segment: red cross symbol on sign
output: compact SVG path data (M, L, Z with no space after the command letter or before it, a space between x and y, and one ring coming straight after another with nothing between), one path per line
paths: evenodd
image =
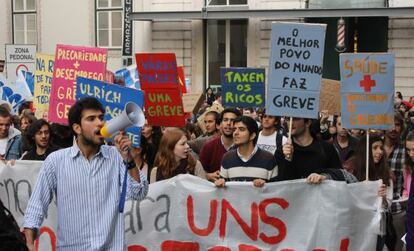
M376 85L375 80L372 80L370 77L370 75L364 75L363 80L360 81L360 87L363 87L365 92L371 92L371 87L377 86Z

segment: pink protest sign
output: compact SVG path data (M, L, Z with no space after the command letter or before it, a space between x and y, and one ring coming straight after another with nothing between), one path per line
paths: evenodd
M77 76L103 81L106 79L107 49L100 48L76 46L62 45L57 45L56 49L55 58L54 70L52 82L48 118L50 122L68 125L68 112L70 108L76 101L76 80Z

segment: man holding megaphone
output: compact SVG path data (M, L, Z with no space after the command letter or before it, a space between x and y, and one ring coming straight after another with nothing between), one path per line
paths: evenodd
M71 108L69 112L69 124L76 137L74 146L51 153L44 162L26 210L24 222L25 233L29 250L34 250L34 241L38 230L41 225L53 196L57 202L57 215L58 219L57 246L60 250L125 250L123 205L122 201L125 197L141 201L148 193L148 182L135 165L130 152L131 142L122 132L115 140L116 147L104 145L104 137L101 132L104 125L104 108L96 98L88 97L77 101ZM136 122L135 118L142 119L142 111L133 106L132 113L129 109L126 113ZM108 127L111 134L115 132L113 123ZM115 129L120 130L119 125L115 122Z

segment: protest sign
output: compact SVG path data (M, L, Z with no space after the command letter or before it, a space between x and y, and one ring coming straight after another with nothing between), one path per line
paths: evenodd
M201 106L205 99L205 95L202 93L184 93L182 97L183 107L185 113L192 113L196 114Z
M35 75L34 94L33 105L35 109L35 114L37 118L43 118L47 117L49 107L51 86L52 79L53 75L54 55L50 55L38 53L36 53L36 68Z
M145 112L147 120L150 125L164 126L181 127L185 126L185 117L184 110L182 102L180 90L178 89L149 89L145 91Z
M251 182L228 182L226 190L217 188L211 183L191 175L180 175L171 179L151 184L146 198L140 202L127 201L124 214L125 220L126 245L129 250L157 251L176 250L282 250L286 251L321 250L356 251L375 250L379 227L381 199L376 195L381 182L369 182L350 184L344 182L326 181L318 185L310 185L301 180L267 183L263 189L254 188ZM25 209L35 184L42 163L38 161L17 161L13 168L0 163L0 198L11 211L21 226ZM57 231L56 204L51 202L47 215L40 230L40 238L36 242L38 250L49 251L55 246Z
M10 106L13 114L18 114L18 109L20 105L27 101L27 93L22 93L22 88L17 88L16 84L12 85L6 79L1 73L0 76L0 103L8 103ZM19 72L20 76L20 78L24 78L21 72Z
M101 81L78 77L77 80L76 99L78 100L84 97L94 97L101 102L105 109L105 121L108 121L115 117L119 116L124 109L125 105L129 102L133 102L137 104L143 110L144 94L139 90L137 90L119 86L120 85L107 84ZM132 126L128 128L127 127L126 132L129 138L131 139L133 146L137 147L141 145L140 144L141 128L136 126Z
M177 69L177 80L180 87L181 93L187 93L186 83L184 71L184 66L178 66Z
M319 110L322 111L328 111L328 114L333 115L339 115L341 111L340 99L341 101L340 90L341 88L340 81L328 79L322 79L321 87L320 92L320 101Z
M76 79L78 76L97 80L104 81L106 74L107 49L99 48L77 46L61 45L57 45L56 50L54 66L54 70L51 89L50 100L50 104L48 116L49 121L52 122L66 125L68 124L67 115L70 108L75 102L76 98Z
M265 69L253 68L221 68L220 74L221 79L222 95L222 102L223 106L236 107L242 107L246 108L253 107L264 107L265 103Z
M136 66L137 65L131 65L126 68L121 69L116 71L114 76L116 84L120 84L130 88L137 89L141 89L138 76L138 72Z
M136 53L136 60L139 77L141 88L143 90L158 88L169 89L175 89L179 88L177 80L177 69L176 58L174 53Z
M7 78L10 84L15 83L19 71L22 70L33 73L35 70L35 54L37 49L37 45L19 44L5 44L6 58L6 68Z
M340 55L341 87L341 102L342 126L349 129L371 129L386 130L394 127L394 54L382 53L346 53Z
M318 118L320 86L322 73L324 45L326 25L320 24L284 23L277 23L272 23L271 40L271 50L268 81L268 85L266 101L266 112L270 115L311 118Z

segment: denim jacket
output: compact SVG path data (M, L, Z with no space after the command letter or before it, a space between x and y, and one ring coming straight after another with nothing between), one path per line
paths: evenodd
M7 145L6 148L5 157L3 157L7 160L12 160L12 159L16 160L20 158L22 154L21 141L21 132L18 130L14 128L10 128L9 132Z

